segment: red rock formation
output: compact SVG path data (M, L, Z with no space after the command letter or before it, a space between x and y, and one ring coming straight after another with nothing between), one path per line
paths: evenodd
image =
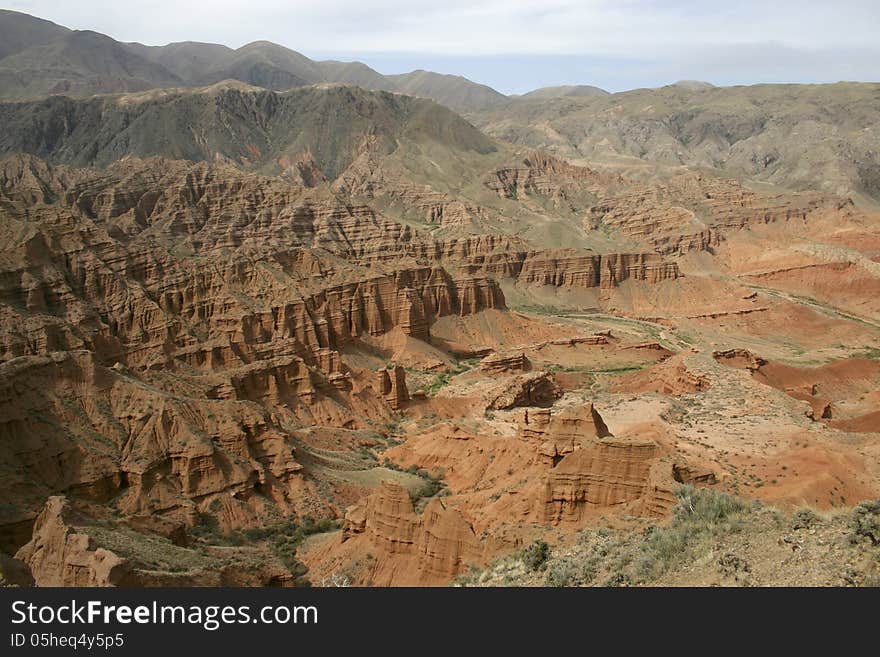
M548 406L561 396L561 392L550 375L542 371L538 371L501 378L497 383L488 387L483 394L486 401L485 409L490 410L499 410L527 406Z
M611 435L604 421L592 403L576 406L571 406L552 416L548 419L542 416L530 416L530 425L528 429L528 438L541 438L539 452L550 463L555 464L564 456L597 439Z
M542 485L534 501L538 521L554 524L566 522L580 523L594 511L625 507L634 515L663 516L675 503L674 491L677 485L671 465L663 456L663 451L654 440L635 438L616 438L611 435L603 419L592 404L568 407L554 416L547 411L536 413L530 409L521 426L521 436L535 444L546 468Z
M410 399L406 384L406 374L403 366L395 365L395 366L380 370L376 374L376 380L377 390L383 397L391 408L398 411Z
M516 278L521 284L544 285L569 288L612 288L629 279L655 284L667 280L673 280L681 276L677 265L673 262L664 261L660 255L647 253L625 254L595 254L569 250L535 251L517 254L510 254L506 257L488 259L482 268L490 275L507 278Z
M251 564L241 558L236 564L227 564L207 556L197 557L191 552L151 540L140 534L130 546L147 554L152 549L167 552L158 559L177 557L183 563L192 562L187 570L159 570L154 564L144 563L136 556L122 556L115 551L101 545L101 541L110 541L120 546L127 544L120 529L111 530L98 526L65 498L50 497L35 523L33 537L15 556L28 565L37 586L247 586L292 585L295 578L281 565L261 553Z
M761 358L756 356L747 350L737 348L733 349L712 352L713 358L718 361L733 367L741 369L746 369L753 372L766 365L767 361Z
M383 481L379 490L364 501L346 511L342 540L365 540L372 546L368 549L377 555L377 562L373 567L373 577L379 577L379 585L384 571L390 570L399 583L401 574L412 583L433 584L445 583L464 570L467 564L481 562L482 549L471 525L457 509L446 506L441 498L435 498L428 503L421 515L415 513L409 493L401 486ZM395 564L410 567L414 572L396 572Z
M572 335L574 323L488 312L474 319L434 321L506 308L500 282L526 297L553 296L592 303L634 314L682 299L678 289L699 290L706 256L680 260L699 275L691 286L669 255L716 248L730 231L764 222L801 222L839 202L815 195L767 195L699 174L674 175L650 186L535 153L491 173L479 189L480 176L435 188L409 180L407 156L385 160L368 134L352 164L330 185L309 150L274 156L284 175L276 179L248 173L226 163L205 164L128 158L102 170L55 167L23 155L0 161L0 210L4 238L0 270L0 500L0 551L17 552L40 584L122 585L288 584L293 576L259 548L230 552L232 567L208 545L206 518L223 530L267 526L279 518L330 517L348 505L341 543L331 536L315 537L353 564L372 554L362 583L445 584L470 563L484 563L538 531L535 525L582 524L595 512L661 516L672 507L677 484L714 482L712 468L683 462L669 435L613 437L593 404L551 408L562 394L553 375L533 370L522 350L584 357L580 344L653 351L651 361L671 354L657 342L621 345L610 334ZM849 431L876 429L876 377L852 382L867 364L840 372L795 372L738 349L715 356L810 404L812 417ZM404 368L374 369L391 358L451 368L450 345L467 357L485 357L476 371L464 373L449 386L461 396L425 396L410 404ZM386 483L367 498L376 475L391 476L364 455L392 443L391 462L444 473L444 495L415 505L404 488ZM616 389L690 395L710 384L675 357L624 380ZM510 234L537 236L542 219L552 226L545 243L605 245L600 251L577 248L543 249ZM702 308L690 321L763 311ZM485 413L522 406L521 440L512 438L511 413ZM558 374L560 386L583 389L584 374ZM835 400L851 399L864 406L841 419ZM472 166L465 160L440 163L453 175ZM243 157L263 159L262 145L246 144ZM545 341L490 356L486 343L505 350L532 340ZM704 445L695 441L684 450L700 459ZM0 559L4 579L20 566ZM152 561L148 551L158 547L166 564ZM392 427L403 427L405 440L391 439ZM407 472L394 472L395 481L413 481ZM839 245L860 239L843 231ZM429 375L418 371L411 378L423 385Z
M246 385L229 399L209 399L160 390L161 376L149 385L123 368L103 368L88 351L16 359L0 365L7 386L0 390L0 458L15 469L2 482L4 499L15 499L24 507L41 504L47 495L61 491L101 503L116 496L120 509L127 513L184 514L196 504L205 509L216 499L232 500L228 520L254 516L266 498L286 509L295 506L302 477L288 431L281 426L280 405L272 415L253 402L238 400L238 395L265 396L265 389ZM338 403L327 404L319 392L307 414L327 412L320 420L331 420L341 410ZM3 516L0 521L18 527L18 516ZM286 405L294 402L279 396Z
M685 463L674 463L672 467L672 475L675 481L684 484L715 484L717 480L715 473L710 469L703 467L698 467Z
M656 442L633 439L607 438L575 450L560 460L546 477L543 516L544 522L557 523L565 521L579 522L590 508L616 506L641 500L649 495L651 483L651 468L660 453Z
M520 425L520 431L523 438L527 440L535 440L542 439L548 430L551 419L551 409L547 408L526 408L523 413L523 419Z
M475 204L460 200L424 184L416 184L399 175L389 172L381 163L381 157L372 145L365 143L362 154L337 178L333 185L334 190L356 197L379 199L392 206L400 208L405 214L414 214L416 219L445 228L475 226L489 215L487 210Z
M815 211L839 206L839 200L814 194L799 195L761 194L747 189L735 181L715 178L688 172L664 181L654 181L650 187L630 184L598 190L601 201L590 208L588 226L595 227L602 225L651 245L656 252L664 254L683 253L693 250L710 250L721 242L726 231L757 223L783 222L805 218Z
M488 356L481 361L479 367L482 372L489 375L495 375L529 371L531 368L531 363L524 353L519 352L511 354L495 354Z
M718 234L698 219L693 211L677 206L664 206L633 195L605 199L604 203L591 208L593 218L593 225L603 224L622 234L644 241L652 245L655 251L662 254L683 253L694 250L707 250L718 244Z
M119 496L124 513L180 515L221 502L223 527L253 521L269 503L292 512L310 484L294 453L289 427L319 425L355 428L375 419L386 421L408 396L399 371L387 398L360 374L343 366L337 351L364 336L376 336L396 328L413 337L427 339L429 323L439 316L505 307L498 283L481 273L450 272L438 265L416 264L406 253L468 254L496 247L475 239L434 246L407 227L386 220L367 207L348 205L320 191L312 193L283 181L246 174L229 166L128 159L101 171L49 167L35 158L17 157L0 162L0 197L15 237L5 244L0 272L0 367L3 371L0 458L12 474L0 486L28 512L0 512L4 548L19 548L37 510L49 494L65 492L97 501ZM377 266L389 244L394 267Z
M50 497L35 524L33 539L17 553L17 558L27 563L34 576L36 584L40 586L117 586L133 583L131 564L111 551L95 546L89 535L77 531L71 524L73 512L64 497Z
M688 352L674 356L644 370L623 378L614 385L613 392L637 393L652 392L673 396L677 396L699 392L708 389L711 384L707 377L695 374L688 369L685 360Z

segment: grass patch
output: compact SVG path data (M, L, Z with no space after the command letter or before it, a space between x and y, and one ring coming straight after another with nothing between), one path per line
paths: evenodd
M514 310L525 313L542 315L561 316L571 311L564 308L547 305L537 304L524 304L515 307Z
M436 475L418 467L415 463L407 468L403 468L386 457L382 463L382 467L399 472L403 472L421 478L422 482L418 487L410 490L410 497L417 512L424 508L425 502L429 499L439 494L445 489L445 485L441 476Z
M598 558L593 558L584 561L568 558L564 558L550 565L547 569L546 584L552 587L563 587L584 586L593 582L597 572Z
M455 366L448 372L441 372L436 374L431 382L424 389L427 395L433 396L449 383L451 378L474 369L479 363L481 359L467 359L457 362Z
M852 354L852 357L857 358L863 358L875 360L880 360L880 348L872 347L865 347L862 351Z
M443 372L437 374L432 382L425 386L424 391L429 396L435 396L439 391L439 390L448 385L450 379L451 373Z
M651 528L637 558L637 569L639 576L648 579L656 579L690 555L693 549L699 542L720 532L732 530L737 516L748 508L742 501L723 493L713 490L697 489L691 486L683 486L677 493L678 502L673 511L673 520L668 526Z

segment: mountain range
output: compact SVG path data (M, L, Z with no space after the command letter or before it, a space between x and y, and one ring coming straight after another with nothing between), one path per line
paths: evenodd
M851 82L818 85L785 84L721 87L683 82L656 89L642 89L608 95L523 100L507 106L469 115L473 122L490 136L529 148L542 148L569 160L615 164L648 162L661 167L691 166L723 173L738 178L776 184L799 190L819 189L873 204L880 198L880 84Z
M49 96L86 97L105 94L211 87L234 80L248 87L277 91L332 84L427 98L460 113L490 137L575 160L614 162L637 159L665 167L687 165L798 189L818 188L874 205L880 198L880 84L852 83L833 85L767 85L720 87L696 80L683 80L665 87L610 93L590 85L550 86L516 96L507 96L463 77L419 70L397 75L383 75L361 62L315 61L291 49L263 40L234 49L218 44L187 42L156 46L120 42L93 31L76 31L21 13L0 9L0 100L35 100ZM169 139L177 145L164 148L148 132L138 135L138 126L150 123L137 119L115 138L143 142L129 152L155 151L168 157L189 156L194 152L183 147L179 130ZM2 140L4 151L14 144L29 152L42 152L39 146L29 147L35 128L7 131ZM75 161L105 162L110 155L93 146L93 155L80 150ZM50 107L61 108L64 104L40 103L34 109L36 122L45 120ZM31 110L6 107L0 111L21 116ZM193 112L194 97L174 104ZM98 138L109 129L105 125L92 136ZM108 101L95 101L93 109Z
M87 95L98 93L142 91L153 88L180 86L204 86L230 79L273 90L283 90L324 82L329 82L427 97L458 111L484 110L506 104L510 99L495 90L462 77L419 70L397 75L383 75L360 62L314 61L295 51L267 41L257 41L235 49L212 43L185 42L156 46L120 42L97 32L73 30L17 12L0 9L0 99L31 98L48 94Z

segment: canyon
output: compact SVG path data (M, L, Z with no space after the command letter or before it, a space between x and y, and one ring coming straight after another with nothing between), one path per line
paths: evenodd
M755 171L742 165L744 143L669 156L661 146L638 153L607 136L612 129L633 130L629 95L590 92L498 99L483 89L472 107L418 97L422 76L356 86L340 68L309 61L254 77L241 66L266 45L223 53L224 68L186 72L172 54L131 46L141 73L110 88L92 76L58 79L52 70L24 92L13 84L0 97L0 511L0 581L43 586L434 586L503 580L539 544L571 560L618 532L612 551L673 527L702 494L790 514L806 506L836 532L843 515L880 496L880 223L869 176L830 178L826 185L794 172L798 163L780 146L779 165ZM846 583L867 583L880 574L880 555L859 547L857 572ZM719 583L704 573L691 582L645 568L628 583ZM702 113L722 92L703 88L689 102ZM14 69L16 53L0 53L0 84ZM653 91L675 110L684 90ZM45 38L84 43L85 33L51 33ZM509 582L546 585L536 569Z

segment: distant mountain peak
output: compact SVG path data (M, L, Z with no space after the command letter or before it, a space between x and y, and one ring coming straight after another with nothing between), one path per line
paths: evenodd
M552 86L539 88L521 95L521 98L536 99L541 98L541 99L565 97L592 97L609 95L609 92L596 86L586 85L564 85L560 86Z
M383 75L360 62L315 61L292 49L266 40L257 40L235 49L217 44L183 41L161 46L148 46L137 43L121 43L108 36L89 30L72 31L26 14L0 10L0 99L24 99L56 94L80 96L98 93L137 92L166 87L207 87L237 80L244 84L279 91L322 83L359 86L369 89L398 92L428 98L460 112L479 111L503 105L509 98L491 88L457 75L435 73L421 69L401 75Z
M694 80L680 80L668 86L678 87L682 89L695 91L700 90L717 88L714 85L706 81Z

